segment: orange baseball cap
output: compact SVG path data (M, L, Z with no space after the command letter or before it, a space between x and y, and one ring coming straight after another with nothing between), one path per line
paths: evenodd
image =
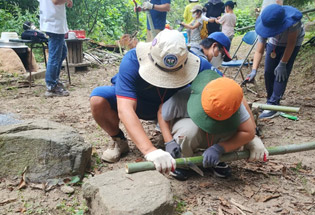
M240 117L239 110L243 97L243 93L242 89L234 80L220 76L217 72L210 70L205 70L199 74L193 82L191 86L192 91L187 106L188 114L195 124L207 133L215 134L236 131L240 123Z

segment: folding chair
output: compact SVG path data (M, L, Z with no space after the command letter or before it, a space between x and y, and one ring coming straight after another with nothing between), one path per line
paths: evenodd
M243 80L244 80L244 76L241 70L244 65L247 66L252 64L253 63L249 62L248 58L255 45L257 41L257 35L255 31L249 31L243 36L242 40L236 50L233 56L231 61L227 62L223 62L221 66L226 67L223 73L224 75L226 71L226 70L231 67L238 67L238 70L234 77L234 81L240 72L241 73L242 79ZM240 48L243 42L244 42L247 44L252 46L246 55L245 59L241 60L232 60L237 57L236 56L236 55Z

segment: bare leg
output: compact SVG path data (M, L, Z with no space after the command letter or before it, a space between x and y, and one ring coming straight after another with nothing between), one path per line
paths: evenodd
M90 104L93 117L99 126L111 136L116 136L119 132L119 121L118 114L116 111L112 110L110 105L108 101L102 97L96 96L94 96L90 98Z

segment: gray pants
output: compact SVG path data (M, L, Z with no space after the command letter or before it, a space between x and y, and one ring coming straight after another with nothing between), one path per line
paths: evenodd
M217 134L216 135L208 134L197 126L190 118L180 118L171 123L173 124L172 129L172 134L177 143L181 145L182 155L184 157L190 157L199 151L203 151L212 145L220 142L225 141L232 137L236 132L231 133Z

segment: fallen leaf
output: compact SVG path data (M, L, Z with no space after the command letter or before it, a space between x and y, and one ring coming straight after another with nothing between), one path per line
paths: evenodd
M26 186L25 174L28 168L27 166L26 166L23 171L22 173L22 177L18 186L18 190L25 188L27 185Z
M251 198L255 193L254 192L251 188L251 187L246 185L244 188L244 193L247 198Z
M9 203L13 202L17 200L17 198L10 198L12 199L7 199L0 202L0 206L2 206Z
M227 208L231 208L231 204L224 198L222 197L217 198L221 201L221 205L224 206L229 207Z
M276 194L272 195L268 195L256 196L255 198L256 202L265 202L275 198L277 198L281 196L280 194Z
M248 212L252 213L254 212L250 209L238 203L232 198L231 197L230 202L240 209Z
M233 205L233 206L230 207L232 208L223 207L222 210L227 213L233 215L237 215L242 214L237 208L237 207Z
M200 188L208 188L212 186L213 184L210 182L201 182L199 185Z
M28 185L33 189L35 189L44 190L45 186L44 184L36 184L32 183Z

